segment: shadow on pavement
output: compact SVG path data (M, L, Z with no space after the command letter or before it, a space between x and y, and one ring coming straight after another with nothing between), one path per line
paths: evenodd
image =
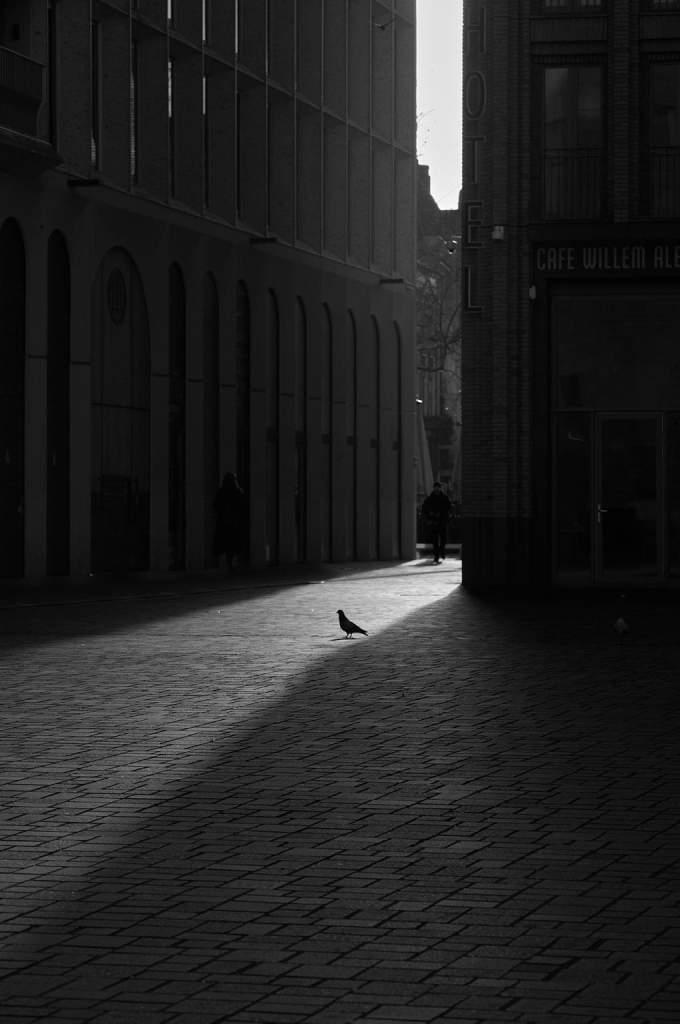
M430 1020L456 1007L456 1019L485 1020L485 1005L495 1020L531 1024L567 1006L570 1021L612 1021L612 1008L631 1021L660 1020L664 1005L677 1004L676 928L679 870L677 649L660 641L671 621L650 618L658 632L653 666L645 639L623 650L603 627L609 606L485 601L459 590L364 642L335 647L286 682L283 694L242 727L215 723L213 755L183 782L114 802L107 836L91 835L97 866L81 874L76 852L70 884L54 880L53 902L16 918L24 930L8 946L14 965L0 984L7 1013L20 1006L60 1022L75 1007L96 1007L100 1021L269 1021L282 1012L292 1021L354 1021L375 1011L382 1020L396 1004L400 1020ZM223 680L235 693L246 681Z

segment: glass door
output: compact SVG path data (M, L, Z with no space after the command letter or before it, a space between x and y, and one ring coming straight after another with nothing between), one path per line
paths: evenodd
M623 578L657 577L662 573L661 468L661 414L598 414L596 418L595 535L597 556L596 569L599 582Z

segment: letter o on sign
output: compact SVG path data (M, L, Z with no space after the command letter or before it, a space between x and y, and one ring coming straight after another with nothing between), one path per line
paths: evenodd
M464 107L466 116L474 121L483 115L486 103L486 89L484 77L479 71L471 71L466 78L464 92Z

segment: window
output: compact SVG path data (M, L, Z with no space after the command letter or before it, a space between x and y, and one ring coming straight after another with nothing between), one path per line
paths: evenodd
M48 113L48 139L55 147L57 144L57 64L58 54L56 34L56 13L54 0L49 0L47 12L48 66L47 89Z
M138 90L138 45L135 40L131 40L130 65L130 171L133 184L139 183L139 165L138 161L139 153L138 111L139 107Z
M653 216L668 216L677 217L680 213L680 63L656 63L651 65L650 99L651 103L650 118L651 212Z
M176 149L175 138L174 97L174 58L168 58L168 160L169 182L169 190L171 195L175 195L176 182L175 163L175 153Z
M210 0L202 0L202 40L204 44L208 43L210 35Z
M101 139L100 134L101 112L100 108L101 102L100 75L100 44L99 23L93 20L91 24L91 149L91 161L94 167L101 167Z
M599 216L601 206L603 127L603 76L601 67L589 65L544 68L544 89L543 212L547 218L590 218Z
M558 8L571 10L589 8L601 8L603 5L603 0L543 0L543 7L546 9L554 9Z
M241 216L242 196L242 141L241 137L242 129L242 113L241 92L237 88L235 100L235 131L234 135L235 147L234 160L235 158L235 201L237 218Z
M205 73L202 80L203 88L203 173L204 195L204 207L210 207L210 124L209 115L210 111L209 104L209 78Z

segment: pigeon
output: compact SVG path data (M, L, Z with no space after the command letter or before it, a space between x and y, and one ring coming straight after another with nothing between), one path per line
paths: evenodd
M353 638L353 633L360 633L366 635L368 635L367 631L363 629L348 619L342 610L338 610L337 615L338 613L340 627L346 634L346 639Z
M629 631L629 627L623 618L619 617L615 623L613 629L619 636L620 641L622 644L624 640Z

